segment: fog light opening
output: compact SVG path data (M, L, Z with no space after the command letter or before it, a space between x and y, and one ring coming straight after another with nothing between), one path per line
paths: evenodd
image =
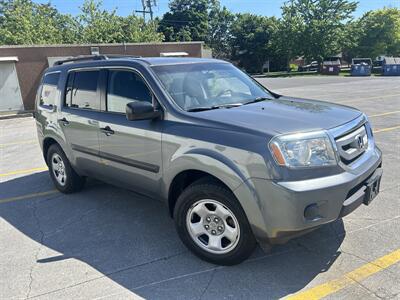
M315 203L314 203L307 206L304 211L304 216L307 221L316 221L322 218L322 217L319 212L319 208L317 204Z

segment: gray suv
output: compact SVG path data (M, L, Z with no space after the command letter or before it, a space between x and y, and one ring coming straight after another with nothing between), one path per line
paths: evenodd
M367 118L363 113L353 108L324 102L285 97L272 92L229 63L220 60L187 58L149 58L94 56L61 61L45 71L38 93L35 114L40 144L52 179L57 189L64 193L75 192L83 188L86 177L93 177L164 201L176 224L177 231L184 244L201 258L214 263L228 265L240 263L251 254L257 243L264 249L310 231L346 215L362 204L368 205L379 191L382 160L381 152L375 144L372 130Z

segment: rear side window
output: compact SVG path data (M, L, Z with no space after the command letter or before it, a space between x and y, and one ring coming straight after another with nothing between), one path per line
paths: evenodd
M56 99L58 95L58 88L57 88L60 75L60 73L53 73L49 74L46 74L43 79L42 84L42 89L41 91L39 104L42 106L50 106L55 105Z
M80 71L78 72L74 72L69 74L67 87L66 94L66 105L75 108L87 109L100 110L100 98L97 90L100 75L100 71Z
M123 70L110 70L108 75L107 98L107 111L114 112L125 113L126 109L126 104L135 101L143 101L147 102L152 103L152 95L149 89L140 76L136 73L131 71Z

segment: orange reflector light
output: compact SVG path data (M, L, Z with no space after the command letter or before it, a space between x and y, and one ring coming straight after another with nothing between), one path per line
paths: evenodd
M271 142L270 147L275 158L275 159L279 165L285 165L285 160L279 148L276 144L272 143Z

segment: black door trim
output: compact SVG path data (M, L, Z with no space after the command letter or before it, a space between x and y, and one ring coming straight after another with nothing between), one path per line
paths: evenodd
M87 154L97 156L99 156L99 152L98 150L94 150L90 148L89 148L74 144L71 144L71 146L72 150L73 150Z
M123 164L148 171L154 173L158 173L160 168L159 166L152 164L135 160L128 158L123 157L103 152L100 151L100 157L108 160Z
M126 165L154 173L158 173L160 169L161 168L157 165L151 164L144 162L139 161L128 158L123 157L95 150L74 144L71 145L71 146L73 150L87 154L97 156L101 158L105 159Z

